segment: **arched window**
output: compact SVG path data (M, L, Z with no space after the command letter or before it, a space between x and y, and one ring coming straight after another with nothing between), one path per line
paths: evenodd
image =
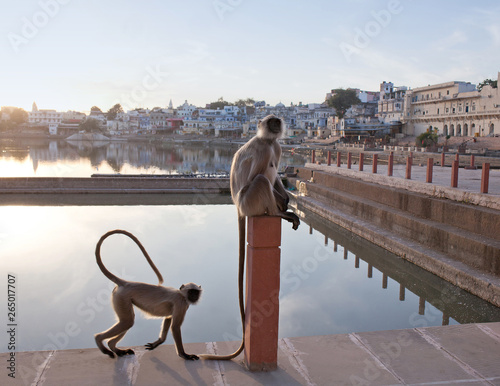
M450 136L455 136L454 124L453 126L453 123L450 127Z
M468 136L468 124L464 124L464 136Z
M494 133L494 124L492 123L491 122L489 134L493 135Z
M444 130L444 135L447 136L448 136L448 126L446 125L444 125L443 132Z
M457 136L462 136L461 126L459 123L457 126Z
M474 122L471 126L471 136L474 136L475 134L475 126Z

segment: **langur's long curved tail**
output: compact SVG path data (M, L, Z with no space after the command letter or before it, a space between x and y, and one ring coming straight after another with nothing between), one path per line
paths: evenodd
M211 360L230 360L240 355L244 348L245 330L245 315L244 292L244 278L245 258L245 254L246 220L246 216L238 216L239 244L239 266L238 281L239 303L242 326L242 340L240 346L234 353L227 355L218 355L204 354L198 356L201 358Z
M104 265L102 261L100 252L101 246L104 240L108 237L114 234L123 234L127 236L133 240L138 246L141 250L145 257L148 262L157 276L159 281L160 286L163 282L163 278L161 274L155 265L142 244L140 242L133 234L124 230L117 229L108 232L103 235L97 243L95 252L97 264L105 276L113 282L118 285L123 285L124 281L123 279L119 278L110 272Z

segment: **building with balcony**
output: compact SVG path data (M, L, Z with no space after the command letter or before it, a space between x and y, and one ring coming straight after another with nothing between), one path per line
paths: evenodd
M406 98L407 107L404 118L404 130L407 135L418 135L430 129L437 130L439 135L462 136L500 136L500 95L498 89L488 85L484 86L481 91L477 90L475 85L468 82L453 81L414 89L407 93ZM497 78L500 79L500 72Z

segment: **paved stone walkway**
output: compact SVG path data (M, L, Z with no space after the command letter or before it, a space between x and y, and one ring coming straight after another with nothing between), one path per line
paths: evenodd
M233 361L185 361L176 356L173 345L164 345L151 352L141 347L136 348L136 355L112 360L96 349L16 353L15 380L8 376L8 353L1 353L0 385L65 385L300 385L500 385L500 323L489 323L358 333L311 337L279 339L278 370L266 373L250 373L243 367L242 356ZM211 349L227 353L238 345L237 341L230 343L208 343L186 344L186 350L190 353L201 353Z

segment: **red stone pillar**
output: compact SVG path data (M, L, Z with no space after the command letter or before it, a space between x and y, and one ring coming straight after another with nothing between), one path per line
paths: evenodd
M388 176L392 176L393 174L393 169L394 157L394 153L392 152L390 152L388 160Z
M411 156L407 156L406 165L406 179L411 179L411 174L412 160Z
M444 150L441 154L441 167L444 167L445 165L445 155Z
M473 169L475 168L475 156L472 154L470 158L470 168Z
M458 160L454 160L452 163L451 183L451 187L452 187L456 188L458 185L458 176L459 162Z
M277 368L279 310L280 268L281 217L260 216L248 218L247 275L245 321L245 349L244 353L246 366L252 371L265 371L272 370Z
M341 167L341 152L337 152L337 167Z
M378 159L378 155L376 154L373 155L372 172L374 174L378 173L377 172Z
M428 183L432 183L433 164L433 158L428 158L427 161L426 181Z
M328 151L327 156L327 165L330 166L331 164L331 151Z
M488 193L489 183L489 174L490 164L488 163L483 163L482 169L481 188L481 193Z
M359 171L363 171L364 161L364 154L362 151L359 156Z
M349 151L347 154L347 168L350 169L351 169L351 165L352 155Z
M311 159L311 163L313 163L314 165L315 161L315 150L312 150Z

